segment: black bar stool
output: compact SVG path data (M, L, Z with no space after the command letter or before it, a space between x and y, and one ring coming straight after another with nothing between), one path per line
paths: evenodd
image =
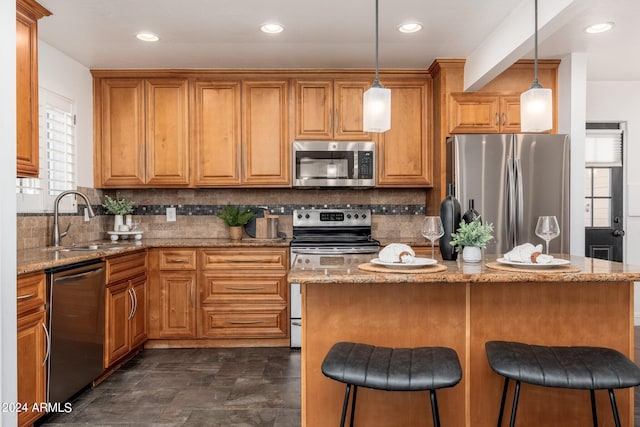
M608 390L615 426L621 427L614 393L614 389L630 388L640 385L640 368L620 352L609 348L576 346L556 347L533 345L515 342L491 341L485 344L486 353L491 368L498 374L505 378L499 416L497 426L501 426L509 380L516 380L510 425L514 426L515 422L521 382L548 387L575 389L584 389L590 391L593 426L598 427L595 400L595 390Z
M365 344L348 342L338 342L330 350L322 363L322 373L332 379L346 384L346 388L340 426L344 426L351 387L353 389L350 425L353 427L356 404L357 386L373 389L392 391L416 391L429 390L434 426L440 426L436 395L437 389L455 386L462 379L462 372L457 354L453 349L440 347L398 348L379 347Z

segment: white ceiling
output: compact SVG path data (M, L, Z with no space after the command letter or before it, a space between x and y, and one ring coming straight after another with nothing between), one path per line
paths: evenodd
M374 0L39 0L54 14L39 21L39 38L90 68L369 68L374 68ZM505 20L525 0L380 0L380 68L426 68L437 58L467 58L496 29L506 28ZM640 0L577 0L568 16L541 31L539 58L560 58L572 52L586 52L588 63L587 80L640 80ZM583 32L586 25L602 21L615 21L615 27L607 33L594 35ZM423 31L415 34L403 34L397 31L397 24L416 19L424 25ZM283 24L286 31L275 36L259 32L260 24L274 21ZM161 41L146 44L134 38L135 33L142 30L159 34ZM533 43L526 57L532 58Z

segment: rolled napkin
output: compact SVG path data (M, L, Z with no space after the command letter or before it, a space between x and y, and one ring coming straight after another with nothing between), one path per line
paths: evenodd
M415 253L411 247L405 244L391 243L385 247L379 252L378 257L381 261L389 263L412 263L415 257Z
M510 251L504 254L505 259L514 262L516 262L546 264L553 261L553 256L542 254L542 245L540 244L535 246L530 243L525 243L515 247Z

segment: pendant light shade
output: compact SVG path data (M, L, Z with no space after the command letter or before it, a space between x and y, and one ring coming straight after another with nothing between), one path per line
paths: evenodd
M363 127L366 132L384 132L390 129L391 125L391 90L378 86L373 86L364 93L363 102Z
M542 132L553 128L552 117L552 90L543 88L538 83L537 87L532 86L529 90L521 94L520 102L521 106L521 132Z
M376 62L375 79L371 87L364 93L363 100L363 129L367 132L384 132L390 129L391 125L391 90L383 88L380 83L378 77L379 70L378 63L378 0L375 1L375 26L376 34L375 38L376 54Z
M551 89L544 89L538 82L538 42L537 38L538 24L538 1L535 0L535 23L534 38L535 42L534 59L534 80L529 90L521 94L520 104L521 112L521 132L541 132L549 130L553 128L552 93Z

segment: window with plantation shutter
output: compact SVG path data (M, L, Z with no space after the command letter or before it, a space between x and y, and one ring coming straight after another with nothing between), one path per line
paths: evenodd
M53 211L53 203L57 195L65 190L76 189L76 165L75 118L73 101L40 87L39 121L40 155L40 173L38 178L17 178L17 204L18 212L48 212ZM60 206L61 212L72 212L76 211L75 198L67 197L62 199Z

